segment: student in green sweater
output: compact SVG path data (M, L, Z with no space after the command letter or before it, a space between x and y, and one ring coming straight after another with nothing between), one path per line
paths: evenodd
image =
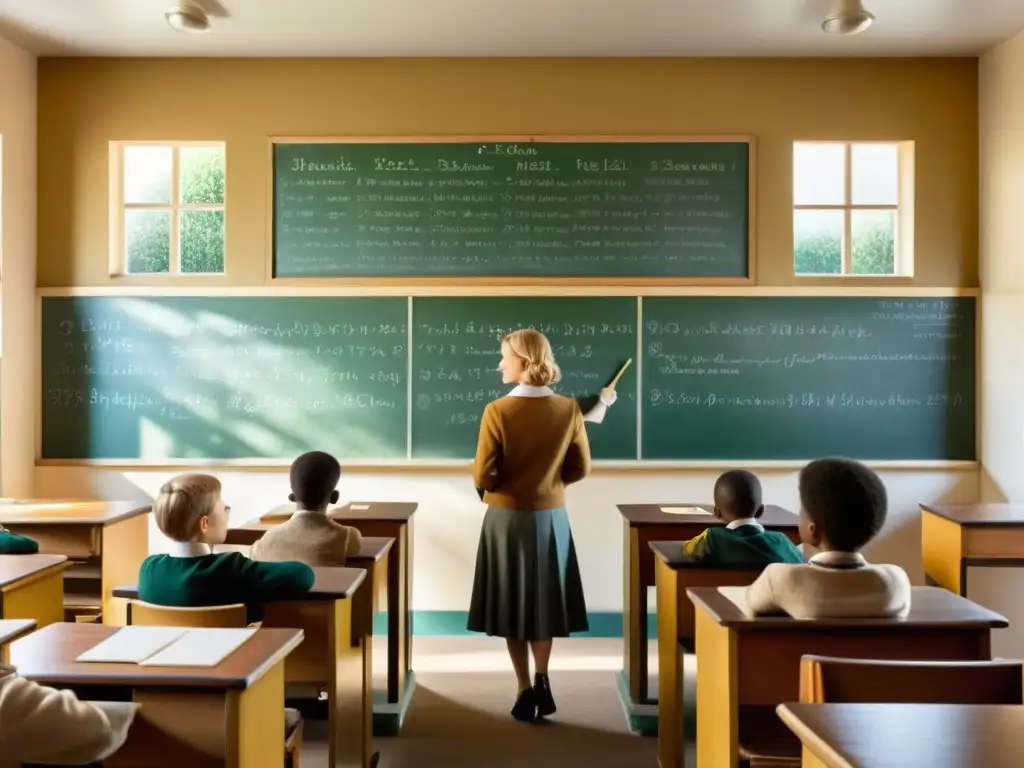
M0 525L0 554L38 554L39 546L35 540L28 537L12 533Z
M214 554L213 547L224 542L227 534L229 510L221 498L221 484L217 478L203 474L182 474L164 484L153 506L153 511L158 527L172 541L169 554L149 556L141 565L137 592L140 599L153 604L182 607L194 607L243 603L252 607L266 602L302 598L313 585L314 574L310 566L297 562L255 562L237 552Z
M714 487L714 515L726 525L710 527L696 537L683 543L684 554L712 565L741 568L757 568L772 563L804 563L801 552L780 532L766 531L758 521L764 510L761 485L756 475L744 470L731 470L720 476Z

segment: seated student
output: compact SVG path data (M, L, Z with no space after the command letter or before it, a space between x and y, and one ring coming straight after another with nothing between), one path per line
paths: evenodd
M293 463L290 470L291 493L288 499L296 504L296 510L289 520L272 528L252 546L251 557L255 560L280 562L294 560L313 566L345 566L348 557L358 553L361 545L361 534L357 529L334 522L327 515L328 506L337 503L340 495L336 489L341 473L340 463L332 455L314 450L299 456Z
M39 549L38 543L34 540L28 537L12 533L0 524L0 554L36 554Z
M264 602L302 598L313 585L314 573L309 566L297 562L275 563L257 563L237 552L214 554L211 547L224 542L227 534L229 509L221 500L221 484L217 478L203 474L182 474L164 484L153 506L153 511L158 527L172 541L169 554L148 556L141 566L138 585L139 599L153 604L182 607L195 607L243 603L256 606Z
M86 764L105 759L117 751L124 743L138 707L133 703L80 701L74 693L46 687L18 676L14 667L0 664L0 768L20 768L25 764Z
M755 614L784 613L796 618L868 618L905 616L910 610L911 586L907 574L897 565L869 565L859 551L883 528L887 510L887 491L877 474L858 462L845 459L821 459L807 464L800 473L799 488L801 502L800 531L802 541L820 550L806 565L770 564L746 592L746 601Z
M711 565L741 568L756 568L772 563L803 563L804 559L799 551L783 533L765 530L758 521L764 510L761 485L756 475L744 470L732 470L720 475L714 487L714 516L727 525L710 527L696 537L683 543L683 554Z

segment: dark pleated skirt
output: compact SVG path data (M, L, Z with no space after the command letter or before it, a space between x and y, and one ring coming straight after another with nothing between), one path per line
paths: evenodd
M547 640L589 630L581 578L567 512L564 507L540 511L512 511L491 506L487 509L480 536L467 629L489 635L521 640Z

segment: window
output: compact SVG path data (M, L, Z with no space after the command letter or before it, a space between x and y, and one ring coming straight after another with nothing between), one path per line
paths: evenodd
M111 189L112 193L111 238L112 249L111 270L113 274L222 274L225 270L225 148L223 143L161 143L115 143L111 148Z
M913 236L913 145L909 142L798 142L793 145L794 267L796 275L908 276L912 274Z

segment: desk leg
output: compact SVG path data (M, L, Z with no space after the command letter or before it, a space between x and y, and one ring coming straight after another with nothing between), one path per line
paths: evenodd
M399 703L404 693L409 670L411 666L411 618L410 614L411 572L410 566L412 542L412 519L406 524L402 524L393 534L395 541L387 559L388 579L388 679L387 701L392 704Z
M623 630L624 646L624 668L627 678L631 700L635 704L646 703L648 690L647 675L647 598L646 589L642 583L640 571L639 530L626 522L624 534L625 543L624 560L625 571L624 578L624 626Z
M0 618L9 619L34 619L39 629L53 623L62 622L64 614L63 601L63 579L64 567L56 567L35 576L20 581L0 591Z
M657 604L658 652L659 665L658 676L658 761L661 768L682 768L684 764L685 733L683 723L683 659L679 641L678 606L678 574L659 560L655 566Z
M695 613L695 647L698 660L697 693L697 768L735 768L738 761L738 720L739 716L738 697L737 640L735 632L717 623L702 609L698 608Z
M801 768L828 768L827 764L820 759L811 751L806 747L802 747Z
M376 762L372 754L373 697L372 688L372 640L369 633L372 621L372 585L363 583L351 600L335 600L331 642L337 653L336 663L331 666L329 687L331 702L328 718L329 735L328 764L331 768L371 768ZM366 594L360 599L357 594L365 590ZM353 637L359 637L359 643L353 642Z
M956 594L966 597L966 576L963 564L963 529L956 523L928 512L922 512L922 557L925 574L935 583Z
M114 587L137 583L140 567L148 552L149 514L140 514L102 528L101 576L102 620L104 624L122 626L127 623L127 601L113 596Z

